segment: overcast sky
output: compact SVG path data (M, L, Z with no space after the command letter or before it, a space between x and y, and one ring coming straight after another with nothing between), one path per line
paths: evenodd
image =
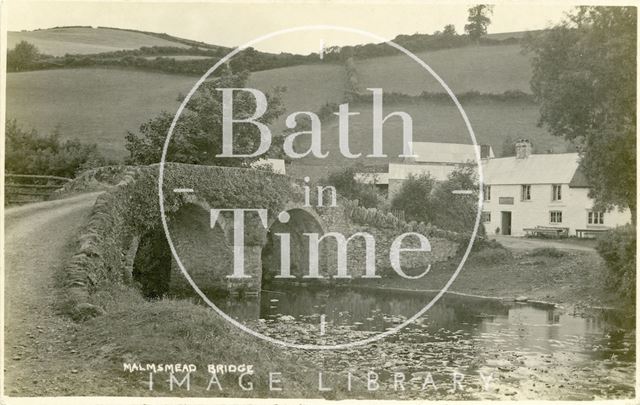
M237 46L273 31L297 26L321 24L343 26L368 31L390 40L399 34L432 33L447 24L454 24L458 32L462 32L466 20L469 3L451 1L443 5L420 2L401 3L350 1L331 1L299 3L248 2L165 2L103 1L99 2L77 1L72 2L54 1L39 2L22 0L7 0L7 28L11 31L74 25L105 26L166 33L177 36L225 46ZM561 20L565 12L573 8L568 2L521 4L512 1L499 3L495 6L489 32L494 33L541 29ZM255 48L272 52L284 51L298 53L318 52L321 41L328 46L371 42L371 38L365 38L359 35L325 31L289 34L258 44Z

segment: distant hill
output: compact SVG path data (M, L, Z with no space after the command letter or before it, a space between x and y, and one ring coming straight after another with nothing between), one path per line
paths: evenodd
M148 47L155 46L166 46L186 48L190 46L175 40L169 40L145 33L126 30L107 28L75 27L64 27L21 32L9 31L7 35L7 48L11 49L21 41L26 41L35 45L42 53L54 56L63 56L67 54L91 54L121 50L128 50L137 49L144 46Z
M38 57L28 60L19 60L8 58L7 66L8 72L18 72L67 68L79 68L116 67L148 71L199 76L205 73L209 68L232 50L231 48L175 37L167 34L106 27L58 27L32 31L9 32L8 49L13 49L21 40L35 45L39 52ZM283 52L277 54L258 51L250 47L236 54L228 63L234 71L258 71L298 65L320 63L320 58L316 55L300 55Z
M124 145L124 137L127 130L137 130L142 123L164 111L176 111L179 104L177 98L180 93L186 94L194 84L193 77L127 70L113 69L59 69L7 74L7 117L17 119L21 125L35 128L41 133L50 133L57 128L62 138L77 138L86 142L97 143L101 152L111 158L122 158L127 155Z
M522 54L520 45L493 45L491 46L470 46L419 53L415 55L425 62L444 80L454 93L473 91L484 93L501 93L511 90L518 90L527 93L531 92L529 83L532 73L529 56ZM404 55L363 59L356 62L359 83L361 88L382 87L385 91L416 95L424 91L433 92L444 92L443 87L421 66Z
M345 74L343 66L335 64L324 64L322 65L302 65L256 72L252 73L247 85L265 91L269 91L277 86L286 86L286 90L282 97L285 109L283 116L272 125L272 131L279 134L286 129L284 122L287 115L295 111L317 111L324 103L340 103L344 98Z
M94 67L59 68L7 74L7 118L17 118L21 125L47 134L57 128L63 138L74 138L97 143L101 151L111 158L125 158L124 137L127 130L136 131L141 124L165 110L173 113L178 107L177 96L188 92L198 78L193 75L159 73L142 69L133 64L126 67ZM537 127L538 108L529 97L514 101L500 101L499 95L512 91L530 93L529 82L531 75L530 60L512 40L523 37L525 33L503 33L489 39L485 45L467 45L437 50L417 52L445 81L455 93L479 92L488 102L477 99L463 102L480 143L490 143L499 156L504 138L531 138L537 152L565 151L564 140L549 135L546 130ZM271 128L277 134L283 132L285 116L294 111L317 111L323 104L343 102L350 85L349 69L339 60L326 57L322 62L317 56L277 55L251 51L239 67L267 67L251 74L249 85L267 92L280 85L288 88L283 98L286 112ZM147 55L139 47L169 47L152 49L181 50L175 54L175 63L201 63L209 68L212 60L206 55L219 53L226 48L161 34L108 28L68 27L26 32L9 32L9 47L21 40L32 42L44 52L53 54L101 52L103 60L121 53L143 60L163 60L168 55ZM358 86L365 92L367 87L382 87L387 94L393 92L416 96L423 92L442 93L442 87L417 64L405 56L357 57L353 65ZM414 139L426 141L470 142L456 110L452 109L449 101L395 98L385 100L385 111L407 110L414 118ZM331 115L323 124L324 141L334 157L325 161L304 159L295 164L311 165L321 174L355 162L337 157L337 121ZM354 152L370 150L371 128L371 109L364 103L352 103L352 111L362 112L351 120L351 146ZM394 119L384 126L391 155L396 154L398 126ZM405 36L413 45L422 36ZM273 68L284 62L296 65ZM363 44L365 55L371 47Z
M533 30L529 31L518 31L514 32L496 33L492 33L485 36L490 39L499 40L506 40L511 38L516 39L521 39L530 34L534 35L544 31L545 30Z
M49 133L57 128L63 138L78 138L87 142L96 142L101 151L113 159L128 156L124 146L124 137L127 130L136 131L142 123L156 116L163 110L173 112L177 110L179 94L187 94L198 79L190 76L118 69L84 68L80 69L59 69L7 74L7 117L17 119L22 125L35 128L42 133ZM268 92L277 86L288 85L283 99L287 113L302 110L316 111L324 102L338 102L343 98L344 70L340 65L322 65L296 66L253 73L249 85ZM284 117L273 126L273 131L277 133L285 129Z
M471 101L461 103L471 123L478 144L488 144L492 146L496 155L501 157L503 141L509 136L514 141L519 138L528 138L533 144L535 153L562 153L567 151L567 144L562 138L553 136L544 129L536 126L539 112L537 105L527 102L514 102ZM372 110L370 104L352 103L349 110L360 114L350 118L349 146L352 153L363 153L361 159L347 159L340 154L338 140L338 120L334 118L323 124L323 151L329 152L329 157L322 159L307 156L296 164L310 166L299 170L313 177L320 177L340 167L351 165L357 162L366 165L376 165L402 161L398 157L402 152L402 121L394 116L384 123L383 138L384 152L389 158L362 158L372 151ZM468 144L472 142L460 113L452 102L423 101L419 102L385 104L385 115L394 111L402 111L410 114L413 120L413 141L428 142L463 143Z

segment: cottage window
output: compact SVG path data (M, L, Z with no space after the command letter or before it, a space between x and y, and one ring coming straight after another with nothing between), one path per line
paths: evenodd
M527 201L531 200L531 185L522 185L521 188L521 200L523 201Z
M562 211L550 211L550 223L554 224L558 224L562 223Z
M489 211L483 211L481 217L482 222L484 223L492 221L491 220L491 212Z
M594 211L589 211L588 214L588 224L595 225L600 225L604 224L604 212Z
M486 185L483 187L483 191L484 201L490 201L491 199L491 187L490 185Z
M562 200L561 185L552 185L552 200L554 201L558 201Z

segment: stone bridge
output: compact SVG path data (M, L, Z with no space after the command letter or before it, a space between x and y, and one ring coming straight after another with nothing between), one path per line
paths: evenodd
M309 270L309 251L307 233L337 232L348 238L356 232L368 232L375 238L375 260L377 275L389 270L389 248L395 237L405 232L418 232L428 237L432 248L432 252L404 253L401 260L402 266L408 270L422 268L433 262L445 261L455 256L461 240L460 235L440 230L424 224L406 223L387 213L360 207L356 203L338 197L336 207L317 207L315 186L310 186L310 202L305 205L305 183L283 175L259 170L177 164L166 164L164 174L164 206L170 235L181 262L198 287L205 292L228 294L257 294L264 282L271 280L280 272L281 251L279 234L290 234L290 274L299 282ZM89 294L99 288L102 283L137 283L147 296L192 293L192 289L179 269L170 251L161 222L157 188L159 170L157 165L127 168L122 181L98 198L85 232L80 237L80 248L68 267L68 286L77 294ZM244 265L247 278L232 279L234 250L234 228L231 213L222 213L212 226L211 211L215 209L267 209L266 225L255 215L247 214L244 235ZM334 238L328 238L320 244L319 267L323 282L333 282L337 268L337 245ZM366 245L364 238L356 237L348 245L346 261L349 274L355 277L364 274ZM173 192L178 188L191 188L193 193Z
M170 235L176 251L184 267L196 285L204 291L221 294L229 293L234 295L240 293L255 294L259 292L264 278L271 279L280 272L281 264L281 239L275 234L288 234L290 250L288 255L291 278L301 279L303 275L308 274L309 262L309 250L307 240L302 237L304 233L324 234L328 223L315 209L293 201L286 202L280 212L286 221L282 222L278 217L279 213L268 215L266 226L255 213L245 214L243 256L243 266L245 278L229 278L233 274L235 229L232 214L222 213L212 226L211 207L209 203L196 197L179 209L173 214L169 223ZM172 260L171 269L168 275L169 282L167 287L171 292L190 291L191 288L176 262ZM319 260L322 277L328 277L327 271L332 266L327 266L327 243L323 243ZM145 257L144 253L138 252L137 257ZM157 235L152 234L148 236L156 239Z

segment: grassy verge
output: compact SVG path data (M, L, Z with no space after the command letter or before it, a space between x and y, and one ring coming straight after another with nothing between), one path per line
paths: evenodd
M209 308L190 300L163 299L156 301L146 301L135 288L111 285L105 286L92 296L94 304L102 306L106 311L105 315L78 324L77 337L79 355L86 359L83 367L77 371L77 376L87 382L81 392L74 392L74 395L176 396L233 397L321 397L322 392L317 391L319 366L311 362L305 351L279 347L251 336L226 322ZM153 390L149 390L149 376L147 372L125 372L122 365L126 363L194 364L199 368L190 377L190 389L175 386L172 392L169 387L167 373L155 374ZM215 383L209 387L211 375L207 371L207 364L253 364L255 374L245 380L253 383L252 391L243 391L238 384L239 373L219 375L222 392ZM268 375L271 371L281 373L283 391L269 391ZM181 380L185 373L176 373L176 379ZM326 379L333 378L328 372ZM334 390L330 395L340 394Z

